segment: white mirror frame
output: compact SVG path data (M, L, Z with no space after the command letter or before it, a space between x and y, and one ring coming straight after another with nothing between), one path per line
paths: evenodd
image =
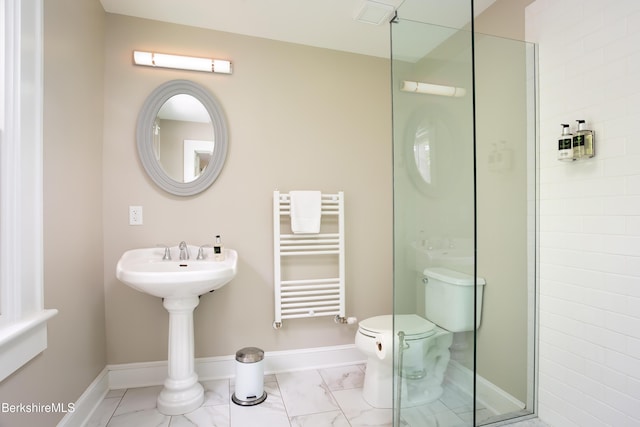
M153 182L168 193L179 196L192 196L205 190L214 182L222 170L226 157L228 142L228 134L226 120L221 106L211 93L199 84L186 80L174 80L162 84L151 93L143 105L138 118L136 136L139 158L146 172ZM187 94L193 96L201 102L210 115L214 131L214 139L215 147L210 163L198 178L190 182L180 182L173 179L166 173L156 157L153 145L153 125L159 110L165 102L173 96L179 94Z

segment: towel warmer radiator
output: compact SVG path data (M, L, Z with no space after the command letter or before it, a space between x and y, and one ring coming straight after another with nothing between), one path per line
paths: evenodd
M273 197L274 221L274 273L275 315L274 328L279 329L284 319L326 316L333 316L336 323L345 318L345 287L344 220L344 192L332 194L321 193L321 231L316 234L293 234L282 230L290 220L290 194L274 191ZM297 277L284 279L283 264L287 263L293 268L295 264L310 257L320 257L328 263L332 264L337 273L326 277ZM325 232L328 224L332 232Z

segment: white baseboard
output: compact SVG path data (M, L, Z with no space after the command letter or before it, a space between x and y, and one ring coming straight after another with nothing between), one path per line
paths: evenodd
M107 367L105 367L75 403L72 412L67 412L61 421L56 425L59 427L83 427L87 421L103 400L109 390L109 373Z
M353 345L336 346L284 351L265 352L264 359L264 366L265 374L281 373L299 370L314 369L367 362L365 356ZM118 389L160 385L164 383L167 371L167 361L112 365L108 365L109 375L109 389ZM215 379L230 378L235 376L235 355L195 359L195 368L200 380L206 381Z
M481 403L485 407L496 414L502 414L520 411L525 408L525 404L497 386L481 376L476 375L476 400ZM473 380L473 371L465 367L456 361L451 360L447 371L446 378L454 385L463 391L469 391L469 386Z
M84 425L88 420L109 390L150 386L163 384L166 378L168 366L167 361L159 361L125 364L107 365L82 395L75 404L74 412L67 413L57 427L78 427ZM360 351L356 349L355 345L338 346L269 352L265 352L264 363L265 374L270 374L312 369L316 369L341 366L362 363L366 363L366 359ZM195 369L201 381L217 379L230 378L235 376L235 355L195 359Z
M366 358L361 351L356 348L354 344L347 345L296 350L269 352L265 352L265 373L268 374L289 372L312 369L318 369L350 365L362 363L366 364Z

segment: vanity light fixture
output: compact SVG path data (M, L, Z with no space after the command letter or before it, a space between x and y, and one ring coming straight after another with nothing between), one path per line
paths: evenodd
M196 71L232 74L232 65L231 61L225 60L206 58L193 57L158 53L139 51L133 51L133 57L134 63L138 65Z
M461 97L466 94L466 90L463 88L419 82L409 81L402 81L401 91L444 96L457 97Z

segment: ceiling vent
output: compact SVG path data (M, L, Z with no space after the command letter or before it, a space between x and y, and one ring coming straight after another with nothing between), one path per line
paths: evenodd
M395 12L395 7L389 4L379 2L371 0L365 0L357 11L354 20L365 23L375 25L381 25L389 22Z

